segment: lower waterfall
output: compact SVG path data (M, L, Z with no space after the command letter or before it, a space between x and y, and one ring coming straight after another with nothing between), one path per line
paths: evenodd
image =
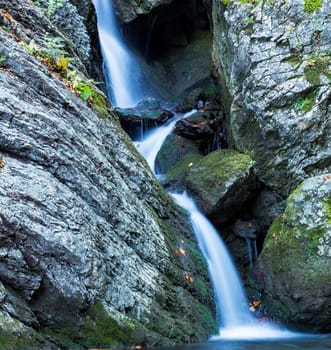
M217 313L217 319L219 327L219 334L212 337L211 340L226 339L271 339L301 337L304 335L298 333L294 333L270 323L264 324L258 321L251 315L248 306L248 302L241 281L231 257L226 247L219 234L210 222L199 210L193 200L185 192L182 194L174 193L170 193L177 204L187 211L190 215L192 226L200 247L207 261L211 279L214 287L215 300ZM190 116L195 110L182 116L177 115L170 123L153 131L141 142L135 144L137 148L147 161L153 171L156 157L162 145L166 138L172 131L173 127L177 120Z

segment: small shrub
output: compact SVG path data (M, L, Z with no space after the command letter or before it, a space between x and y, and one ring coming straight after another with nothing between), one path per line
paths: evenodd
M305 0L304 3L304 11L308 14L310 14L320 9L322 5L322 1L324 0Z
M63 73L64 72L66 71L71 60L71 58L70 57L66 57L62 54L57 58L55 63L56 65L57 70Z

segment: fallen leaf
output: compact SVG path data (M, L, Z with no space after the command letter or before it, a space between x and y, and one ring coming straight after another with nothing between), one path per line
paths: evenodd
M3 168L5 164L3 160L4 159L0 159L0 168Z
M255 308L257 308L261 303L261 301L259 300L255 301L254 301L250 304Z
M179 248L179 253L182 255L186 255L186 253L184 249L183 248Z

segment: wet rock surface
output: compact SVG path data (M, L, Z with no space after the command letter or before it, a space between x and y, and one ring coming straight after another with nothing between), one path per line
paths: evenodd
M135 107L131 108L116 108L115 111L119 116L121 125L124 130L126 130L129 135L133 141L141 140L143 136L149 131L158 127L172 119L174 116L173 112L162 107L159 101L153 98L149 98L138 103Z
M0 28L1 54L0 79L0 149L1 153L0 170L0 269L1 291L0 322L7 348L26 348L31 344L38 348L66 348L115 347L121 344L132 345L139 343L168 344L206 339L215 329L212 300L207 270L198 250L191 229L180 212L167 197L119 125L118 118L111 110L102 93L93 85L89 85L90 95L86 97L68 78L70 70L76 70L83 82L89 80L82 59L84 52L77 52L77 61L60 71L54 69L53 57L45 61L40 53L45 44L43 35L47 32L66 40L39 8L28 2L16 0L1 2L0 23L6 26L6 31ZM185 256L177 256L173 253L180 247L186 250ZM186 273L193 277L190 281L185 278ZM32 47L32 39L39 45ZM178 311L185 313L184 319ZM70 16L62 20L70 21Z
M255 269L255 274L262 286L273 315L287 322L305 326L315 331L330 332L330 325L329 318L331 307L330 299L331 287L330 283L331 275L331 226L330 222L331 214L331 174L326 174L306 179L288 198L285 210L282 216L275 220L269 230L264 247Z

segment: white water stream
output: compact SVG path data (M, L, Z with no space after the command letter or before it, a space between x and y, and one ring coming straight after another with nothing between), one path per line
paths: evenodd
M98 29L104 64L104 69L108 90L108 94L114 105L120 107L132 107L137 104L141 98L137 92L137 89L134 72L137 71L137 63L133 61L132 56L130 53L120 40L120 35L116 23L111 0L93 0L97 15Z
M220 317L220 326L219 335L213 337L212 340L223 339L273 339L298 337L302 335L277 328L271 325L263 325L255 320L248 310L248 303L240 279L230 256L219 234L212 225L198 209L193 200L185 194L172 194L175 201L189 212L194 230L201 249L206 258L215 291L216 308ZM138 101L135 97L136 89L131 72L133 63L127 50L120 42L112 8L111 0L93 0L97 12L99 33L105 65L105 74L112 86L113 104L122 107L128 107L133 105ZM153 131L142 141L136 143L136 147L146 159L152 170L154 170L155 158L165 139L171 132L177 120L191 115L194 111L182 116L177 116L168 124Z
M201 249L207 261L212 282L214 287L216 307L220 323L219 335L213 336L210 340L227 339L272 339L297 337L303 335L284 330L270 324L262 324L255 319L250 313L246 296L241 281L231 257L225 245L217 231L204 215L200 212L195 203L186 193L180 194L170 193L176 203L188 211L190 215L191 223ZM171 132L177 120L191 115L194 111L178 117L168 125L157 129L148 135L144 141L136 143L136 147L145 158L153 171L156 157L165 139Z

